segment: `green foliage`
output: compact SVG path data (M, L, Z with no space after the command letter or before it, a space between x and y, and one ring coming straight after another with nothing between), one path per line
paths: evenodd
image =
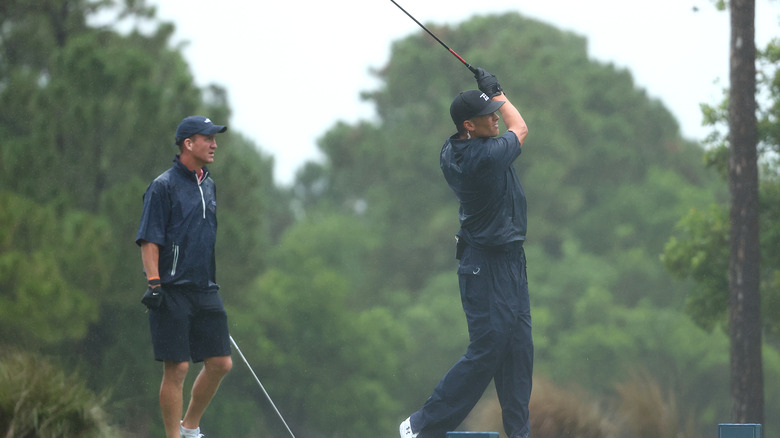
M680 278L693 278L694 284L688 296L686 309L696 323L709 330L720 323L724 323L728 299L728 273L729 229L728 212L720 205L711 205L707 210L692 210L680 220L677 227L680 237L671 237L667 243L662 259L668 270Z
M773 335L775 339L780 339L780 319L776 316L780 314L780 229L777 225L780 214L780 179L776 177L780 167L775 166L774 175L764 179L761 185L760 210L760 224L762 247L762 283L761 287L762 301L762 317L769 334Z
M672 310L661 310L645 302L635 307L629 308L616 304L605 290L593 289L574 301L574 325L577 329L562 333L555 348L537 363L556 381L576 384L596 394L603 393L617 383L631 380L633 372L638 368L650 371L657 379L672 387L692 410L705 391L710 394L709 402L724 410L727 392L725 387L707 387L707 380L715 378L726 370L728 362L727 343L721 332L710 334L695 327L684 315Z
M369 435L378 429L392 428L395 421L387 416L387 412L398 412L397 402L390 397L386 387L395 380L394 372L400 362L397 353L402 337L387 309L377 308L360 311L351 300L351 284L347 279L326 266L321 258L307 257L294 261L294 265L271 269L261 276L242 312L234 309L232 313L237 324L237 334L251 329L251 349L251 361L263 369L269 392L274 394L280 409L288 413L299 430L326 432L330 435L358 434Z
M759 118L758 122L759 134L762 149L780 152L780 104L780 69L779 65L780 59L780 39L776 38L769 43L765 49L759 51L757 58L759 97Z
M120 436L107 420L104 409L106 398L97 396L84 386L82 378L76 375L67 375L48 360L30 354L6 351L0 361L0 433L7 438L110 438Z
M181 54L166 46L174 28L161 25L151 37L134 32L124 37L113 31L88 28L85 23L88 15L108 7L108 2L96 3L73 0L59 0L55 2L10 2L8 8L17 13L8 15L0 39L0 51L9 54L9 62L0 66L5 73L0 78L4 104L0 111L4 137L0 166L0 183L4 187L43 202L53 201L95 212L100 193L121 180L115 177L118 165L137 169L146 178L152 178L160 167L157 153L161 139L172 139L169 126L175 126L184 114L190 114L198 107L200 96ZM79 189L63 191L62 186ZM30 56L25 53L32 53L46 56Z
M220 136L214 164L209 167L217 184L219 212L219 222L217 246L218 280L226 297L243 294L256 276L266 268L268 248L274 243L272 239L291 220L288 205L280 190L274 187L272 159L258 151L254 145L238 133L229 132ZM140 217L140 211L135 217Z
M431 277L419 294L419 298L409 303L396 302L401 310L396 324L409 330L403 354L404 359L399 370L405 384L394 391L398 399L407 407L416 406L429 396L437 382L465 351L468 344L468 335L466 321L462 311L457 276L450 272ZM411 412L402 412L400 416L407 415ZM407 382L421 382L418 384L411 384ZM397 295L403 291L396 291Z
M90 323L96 320L100 292L109 285L106 260L94 256L102 253L110 256L112 252L110 228L102 219L74 210L62 214L55 207L38 205L22 197L6 192L0 192L0 202L6 207L0 213L0 275L3 291L0 295L0 333L17 338L19 345L32 341L53 344L83 337Z
M729 238L730 228L727 207L722 204L710 206L702 210L693 209L679 220L675 234L668 239L662 258L668 270L679 278L691 278L694 284L687 298L686 310L696 323L709 330L718 324L725 327L728 306ZM759 211L762 269L761 287L762 305L762 317L768 334L777 334L780 326L777 316L780 309L780 286L777 267L780 262L780 230L777 226L777 219L780 215L780 195L776 154L780 147L780 136L778 128L780 109L780 71L777 67L777 61L780 57L779 42L774 40L766 49L759 51L758 61L759 67L758 81L760 100L758 121L762 167L760 175ZM705 156L707 166L716 169L721 177L726 180L729 156L728 137L722 131L727 120L727 103L725 99L718 106L703 105L704 122L713 128L707 142L712 146Z

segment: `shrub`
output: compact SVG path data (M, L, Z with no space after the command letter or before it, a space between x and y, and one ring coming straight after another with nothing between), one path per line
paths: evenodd
M562 389L541 378L534 378L534 386L530 406L531 436L538 438L611 438L611 423L605 419L597 404L585 401L585 395L579 391ZM464 422L463 428L470 430L501 431L501 437L505 437L501 417L501 409L495 394L490 390Z
M84 386L83 382L74 374L69 376L62 370L40 356L19 352L4 353L0 361L0 436L7 438L105 438L120 437L119 433L109 425L103 407L105 399L96 395Z
M624 435L636 438L686 438L695 436L694 425L690 418L683 424L678 409L675 397L671 393L665 397L658 383L646 374L638 374L628 382L616 385L619 400L617 410L619 416L621 428L625 431Z
M574 388L563 389L541 378L535 378L530 408L531 435L536 438L687 438L695 436L692 420L682 421L674 397L671 393L665 397L658 383L646 374L638 374L627 382L616 385L616 396L605 401L593 400L582 390ZM492 389L483 398L468 417L462 426L463 430L499 431L504 438L500 406Z

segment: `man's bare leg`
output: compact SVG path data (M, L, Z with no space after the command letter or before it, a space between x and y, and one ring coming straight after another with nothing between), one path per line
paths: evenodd
M181 425L188 429L194 429L198 428L202 416L205 410L216 393L224 376L229 372L232 367L232 360L230 356L215 357L204 359L204 366L198 375L192 387L192 392L189 405Z
M183 406L183 384L187 374L189 366L189 362L182 362L164 361L164 372L159 395L162 415L167 438L180 438L179 429Z

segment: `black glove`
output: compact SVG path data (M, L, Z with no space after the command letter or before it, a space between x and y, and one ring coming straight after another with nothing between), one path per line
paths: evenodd
M155 310L159 308L162 302L164 293L162 286L158 286L154 288L148 287L143 296L141 302L149 309Z
M476 68L475 78L477 82L479 90L483 92L491 98L501 94L503 90L496 77L496 76L488 72L481 68Z

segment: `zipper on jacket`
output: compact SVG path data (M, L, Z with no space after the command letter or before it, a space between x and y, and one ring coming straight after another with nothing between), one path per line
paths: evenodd
M203 219L207 218L206 217L206 206L205 199L201 184L203 180L205 180L208 175L204 174L201 180L196 177L198 180L198 187L200 191L202 206Z
M171 276L175 276L178 261L179 253L179 245L178 245L174 243L173 246L173 259L171 271Z

